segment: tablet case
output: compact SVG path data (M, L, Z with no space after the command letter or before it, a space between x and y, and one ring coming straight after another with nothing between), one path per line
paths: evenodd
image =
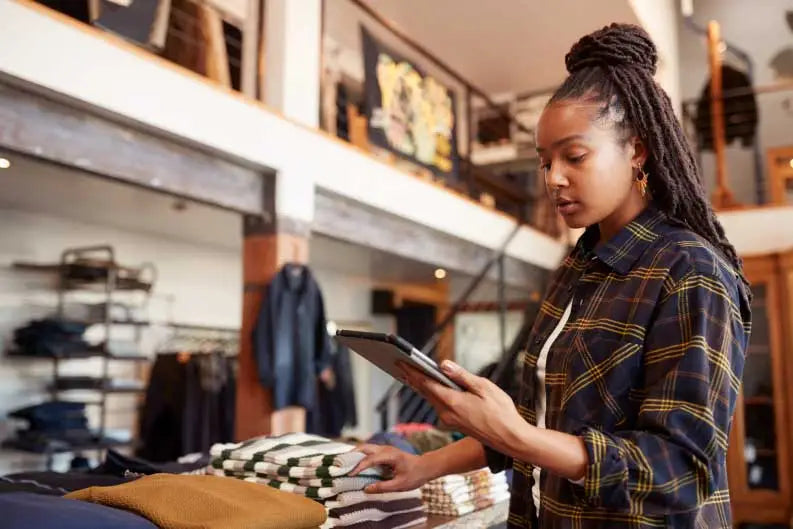
M338 330L336 334L337 340L356 353L362 356L396 379L401 379L401 372L397 365L398 361L412 366L426 374L445 386L459 391L463 390L460 386L451 380L442 372L434 361L422 353L410 343L402 338L391 334L346 330Z

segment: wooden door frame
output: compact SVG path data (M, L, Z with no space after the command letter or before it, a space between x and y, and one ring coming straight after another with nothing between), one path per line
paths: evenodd
M735 522L788 523L790 514L790 478L792 474L789 441L793 432L791 428L789 399L792 391L784 383L791 369L790 362L785 362L783 355L784 342L780 326L783 316L784 307L783 296L780 290L780 259L778 254L745 257L744 271L751 283L764 283L766 287L766 300L773 389L775 428L779 490L775 492L767 491L756 491L749 489L746 477L746 464L742 453L729 458L728 464ZM730 436L730 445L743 448L745 444L743 390L738 398L733 426Z
M776 205L785 205L789 203L786 196L786 181L793 178L793 168L789 168L776 163L776 159L783 158L793 160L793 146L781 147L769 148L766 152L766 162L768 169L769 181L769 185L771 193L771 202Z

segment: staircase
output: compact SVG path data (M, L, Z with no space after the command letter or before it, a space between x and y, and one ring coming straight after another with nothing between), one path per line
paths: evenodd
M506 315L508 308L505 292L504 271L505 250L517 234L522 225L518 224L498 249L494 251L491 257L480 272L471 282L436 328L431 336L421 348L422 352L434 359L454 357L453 344L442 339L446 330L452 325L463 308L467 311L488 310L492 308L493 301L471 302L472 296L495 267L497 269L498 285L497 303L499 316L500 358L496 368L489 374L489 378L514 397L514 384L516 369L520 354L525 348L533 322L539 307L539 302L531 302L524 309L523 319L520 328L512 342L508 346L506 332ZM412 422L432 424L438 424L438 417L427 401L409 387L395 381L388 389L375 408L380 418L380 431L387 431L395 424Z

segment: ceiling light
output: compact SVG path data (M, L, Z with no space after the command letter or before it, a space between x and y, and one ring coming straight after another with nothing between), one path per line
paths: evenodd
M441 268L439 268L435 270L434 275L436 279L441 280L445 278L447 274L446 270Z
M0 169L7 169L11 167L11 163L8 159L0 157Z

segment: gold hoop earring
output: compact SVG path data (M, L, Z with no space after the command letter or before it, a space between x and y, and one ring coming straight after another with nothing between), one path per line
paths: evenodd
M637 176L637 182L636 182L642 197L646 197L649 177L648 173L644 170L643 166L639 168L639 173Z

